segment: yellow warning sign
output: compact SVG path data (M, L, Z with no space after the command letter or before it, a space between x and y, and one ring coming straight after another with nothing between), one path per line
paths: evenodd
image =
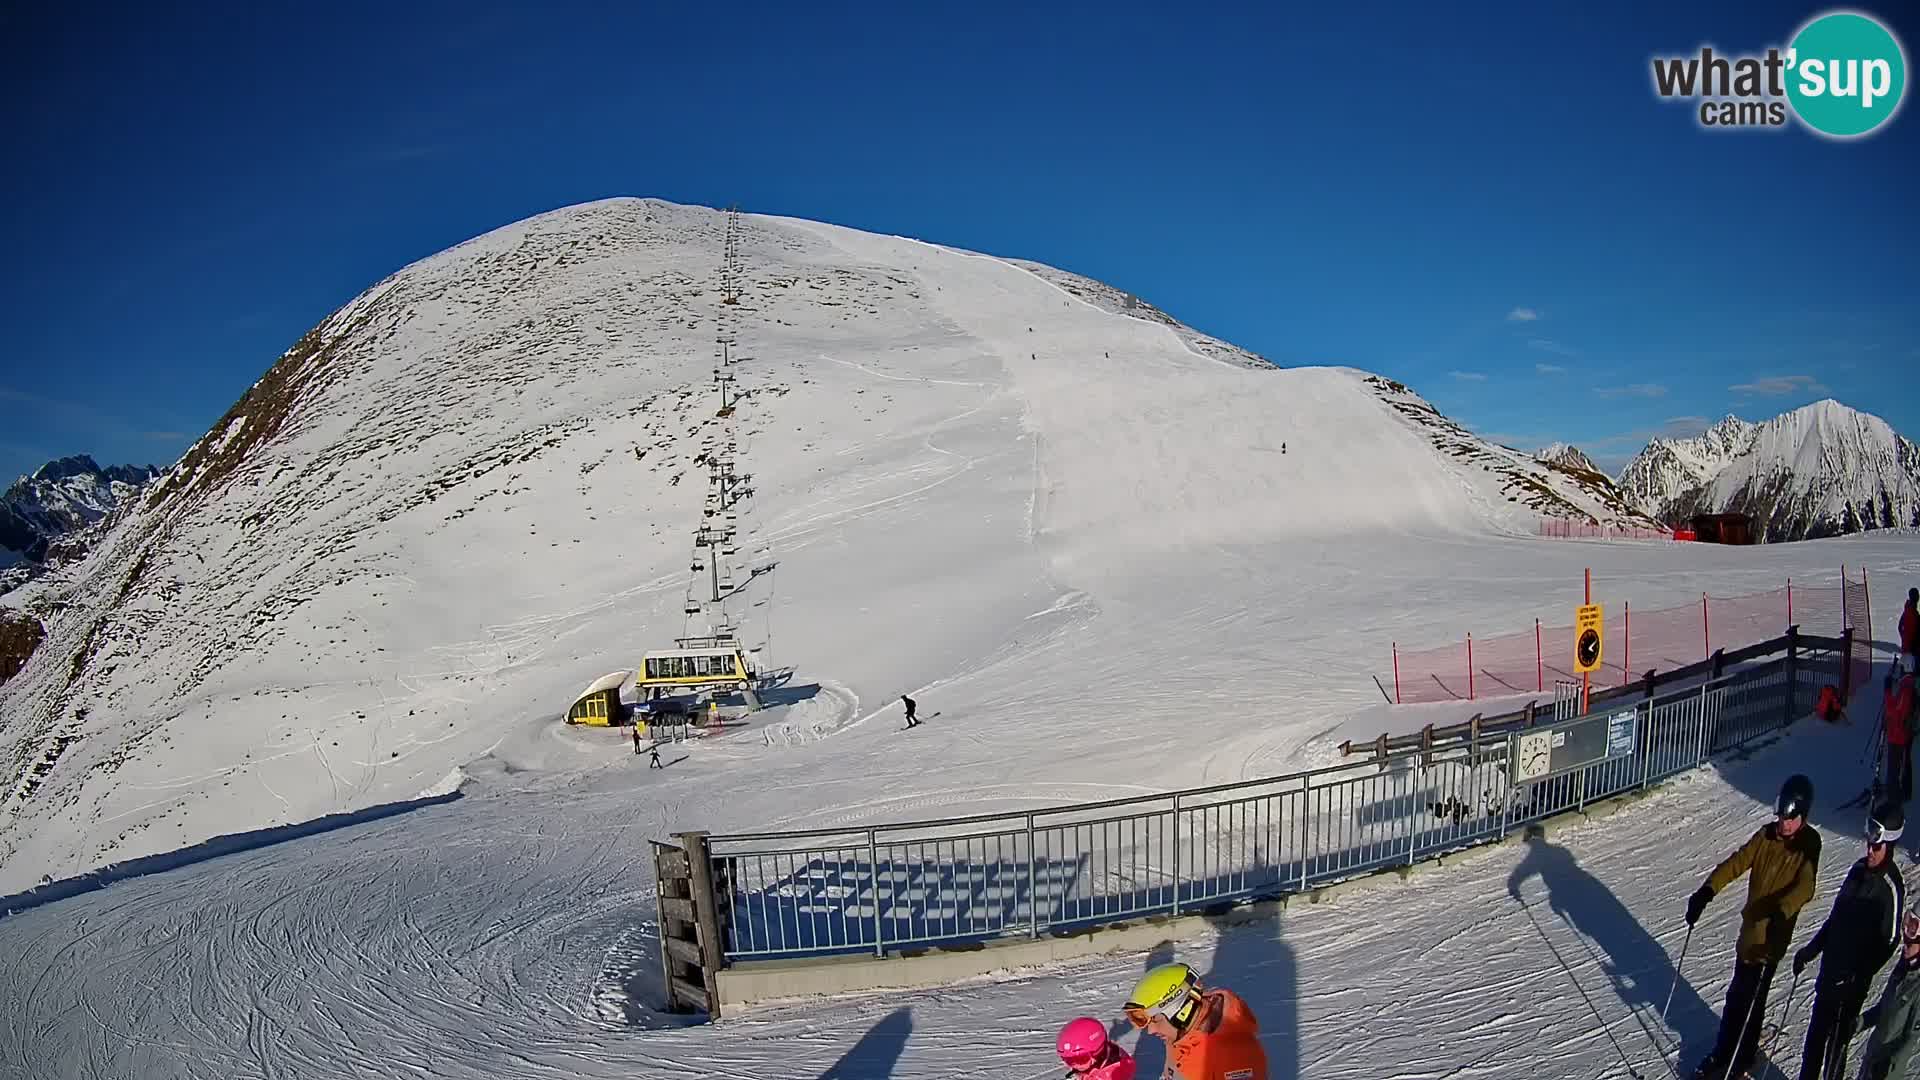
M1585 674L1596 670L1601 666L1603 651L1603 617L1601 604L1587 604L1579 607L1576 614L1574 660L1574 672Z

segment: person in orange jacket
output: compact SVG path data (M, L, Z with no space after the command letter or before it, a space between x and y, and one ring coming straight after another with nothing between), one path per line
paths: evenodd
M1245 1002L1229 989L1203 989L1191 968L1178 962L1154 967L1137 983L1124 1009L1129 1022L1167 1042L1169 1062L1166 1075L1169 1080L1268 1080L1267 1061L1259 1041L1257 1020Z

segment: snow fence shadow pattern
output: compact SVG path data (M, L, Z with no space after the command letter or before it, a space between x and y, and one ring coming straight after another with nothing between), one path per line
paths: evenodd
M1497 840L1533 822L1650 785L1773 735L1810 711L1820 686L1837 679L1841 660L1835 652L1801 652L1748 666L1701 685L1534 730L1577 737L1587 725L1599 725L1602 745L1609 721L1630 710L1634 734L1632 750L1512 783L1513 740L1523 733L1445 745L1290 776L1082 806L857 829L710 837L709 846L727 961L865 952L872 955L976 946L994 938L1064 934L1151 915L1214 913L1238 903L1292 894Z

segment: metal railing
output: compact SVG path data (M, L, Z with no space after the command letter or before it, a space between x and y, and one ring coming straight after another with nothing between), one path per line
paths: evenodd
M1515 783L1517 730L1472 743L1397 751L1385 756L1279 777L1106 802L881 826L711 836L707 842L725 962L861 952L884 957L932 947L972 946L993 938L1069 932L1150 915L1192 913L1291 894L1493 841L1531 822L1652 784L1773 734L1810 711L1819 686L1840 672L1839 652L1797 650L1782 639L1787 654L1684 689L1534 729L1607 748L1609 755ZM1615 729L1583 733L1582 726L1613 722ZM1629 729L1632 749L1617 753Z

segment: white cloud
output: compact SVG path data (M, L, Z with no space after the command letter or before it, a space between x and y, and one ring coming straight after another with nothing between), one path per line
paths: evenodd
M1602 398L1642 397L1647 398L1657 398L1666 396L1667 388L1662 384L1638 383L1619 387L1598 388L1593 393Z
M1529 307L1515 307L1506 316L1506 321L1523 322L1531 322L1537 320L1541 317L1537 310Z
M1536 363L1535 367L1538 374L1545 375L1554 375L1566 373L1568 369L1562 365L1543 363Z
M1558 355L1571 357L1577 355L1577 351L1570 347L1550 339L1537 338L1528 340L1529 347Z
M1825 393L1828 389L1814 377L1806 375L1789 375L1785 376L1764 376L1756 378L1752 382L1732 385L1728 389L1734 393L1769 396L1781 396L1799 393Z
M1477 382L1485 382L1489 377L1484 373L1455 370L1449 373L1451 377L1457 380Z

